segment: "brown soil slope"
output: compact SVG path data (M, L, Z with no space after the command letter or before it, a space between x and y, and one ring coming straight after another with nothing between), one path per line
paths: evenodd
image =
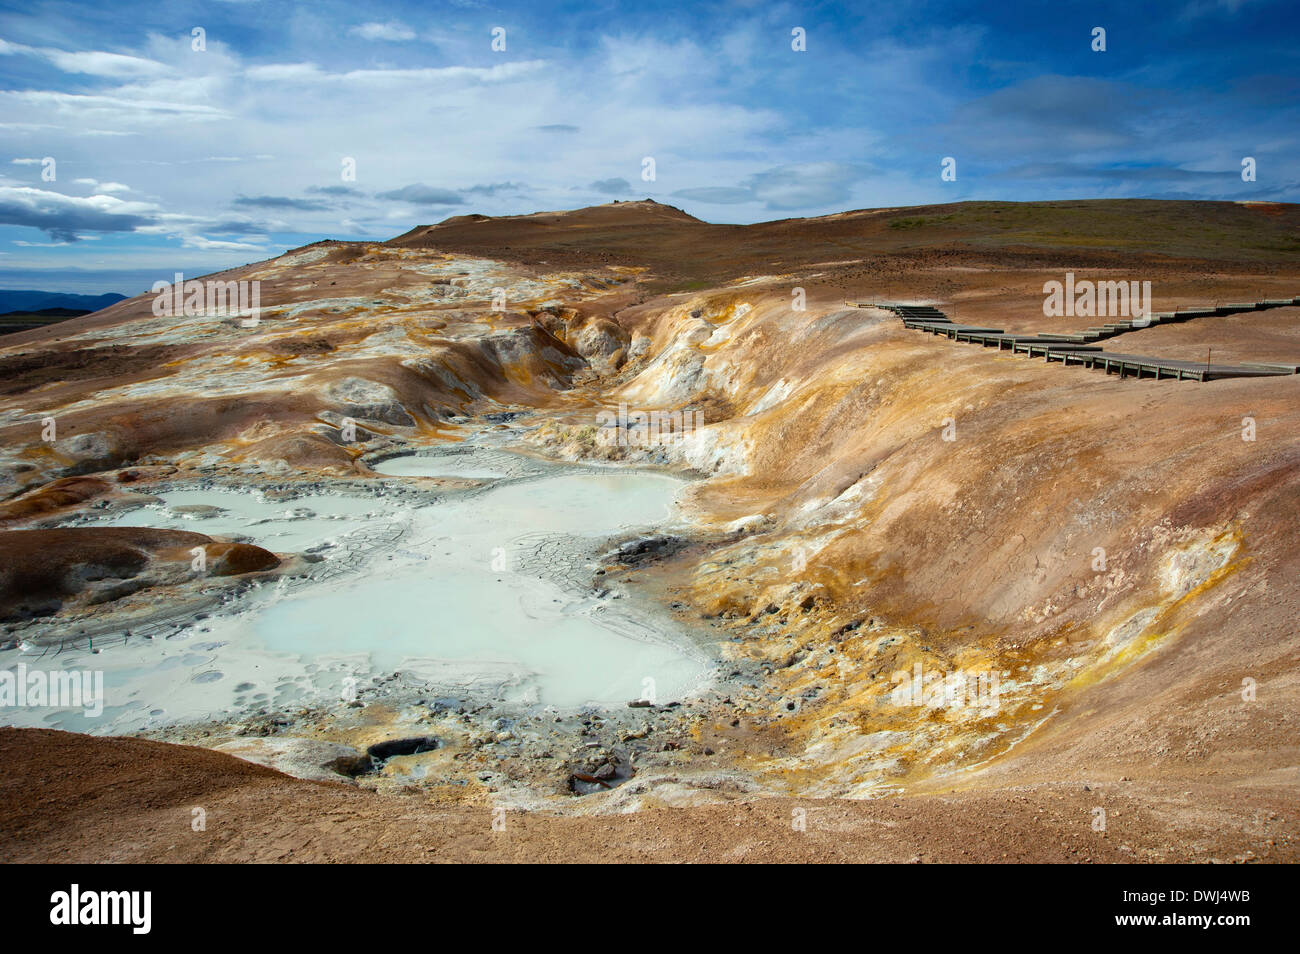
M781 799L589 818L515 812L497 815L489 804L448 808L415 796L383 796L335 785L300 781L210 750L130 739L97 739L45 730L0 730L0 756L8 768L0 783L0 862L245 862L560 862L600 864L615 862L961 862L1296 861L1296 806L1285 790L1238 791L1230 797L1247 804L1256 817L1244 830L1223 793L1162 787L1051 785L942 796L861 802ZM1098 806L1107 811L1107 831L1094 831L1090 823Z

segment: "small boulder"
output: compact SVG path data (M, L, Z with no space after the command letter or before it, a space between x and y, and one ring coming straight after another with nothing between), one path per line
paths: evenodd
M260 547L244 543L213 543L206 547L208 559L208 573L213 576L231 576L274 569L280 565L280 560L275 554Z

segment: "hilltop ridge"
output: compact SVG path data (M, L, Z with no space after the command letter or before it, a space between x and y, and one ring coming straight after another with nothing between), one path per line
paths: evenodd
M437 224L419 226L384 243L388 247L462 252L526 264L579 269L609 265L650 268L659 278L654 289L662 291L779 270L792 273L830 261L849 262L891 255L900 264L941 258L953 265L992 266L1033 266L1058 261L1068 251L1081 266L1128 267L1140 262L1152 268L1212 260L1233 271L1256 270L1263 264L1291 262L1300 250L1300 204L1171 200L1067 200L1047 202L967 202L851 210L819 217L779 219L746 225L710 223L649 199L515 216L456 215Z

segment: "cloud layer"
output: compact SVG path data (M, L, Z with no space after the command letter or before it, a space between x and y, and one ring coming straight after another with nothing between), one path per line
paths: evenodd
M152 254L161 274L175 265L225 267L323 237L384 238L455 211L513 214L649 195L716 222L822 214L849 208L961 200L1129 196L1300 199L1299 56L1287 39L1298 16L1286 2L1195 2L1161 18L1127 4L1101 4L1085 24L1038 7L975 12L917 1L855 11L743 4L684 10L670 19L642 6L615 2L597 22L582 6L556 3L487 9L465 0L440 11L400 0L377 8L327 1L299 7L227 2L193 9L165 3L69 3L34 12L0 14L0 267L137 267ZM1107 52L1091 50L1092 21L1107 25ZM1256 181L1241 179L1242 158L1255 159ZM944 157L955 159L956 181L939 177ZM807 51L792 48L793 28L803 28Z

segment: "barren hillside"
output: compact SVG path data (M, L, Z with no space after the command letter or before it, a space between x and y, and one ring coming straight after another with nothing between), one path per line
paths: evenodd
M168 571L176 541L97 539L99 574L81 572L86 553L47 544L60 519L189 476L265 487L284 480L375 481L374 459L498 428L514 447L544 458L654 467L695 477L683 502L698 531L655 559L612 566L608 574L708 632L726 669L745 672L695 708L669 784L648 770L630 783L527 816L509 847L490 840L491 785L471 780L460 792L357 793L250 769L222 754L29 730L0 732L5 758L26 768L6 773L2 858L139 860L589 858L591 843L618 843L618 859L1250 860L1295 861L1300 572L1300 374L1199 382L1126 378L920 333L884 309L850 307L846 301L932 303L964 322L1037 334L1075 332L1098 320L1043 316L1043 284L1069 273L1096 281L1151 281L1154 310L1300 296L1300 206L1204 202L977 203L850 212L824 218L723 227L649 201L502 219L462 215L379 244L324 242L220 276L261 283L261 315L252 327L229 315L156 315L151 295L0 342L1 552L9 613L0 641L15 646L54 623L69 632L146 613L157 599L191 598L194 585ZM1102 343L1107 350L1188 360L1300 364L1300 305L1137 328ZM999 704L931 706L900 701L898 674L994 673ZM703 421L677 440L650 446L599 441L599 415L622 407ZM228 812L219 839L186 847L156 822L202 797ZM96 810L81 787L110 781L129 803L91 840L59 821ZM265 555L254 532L233 577L300 570L298 554ZM342 818L365 852L323 827L299 846L282 826L319 814ZM398 818L429 822L418 839L384 837ZM139 581L105 603L103 577ZM791 811L807 804L808 835L790 829ZM44 593L38 615L17 590ZM1106 832L1092 826L1098 806L1110 813Z

